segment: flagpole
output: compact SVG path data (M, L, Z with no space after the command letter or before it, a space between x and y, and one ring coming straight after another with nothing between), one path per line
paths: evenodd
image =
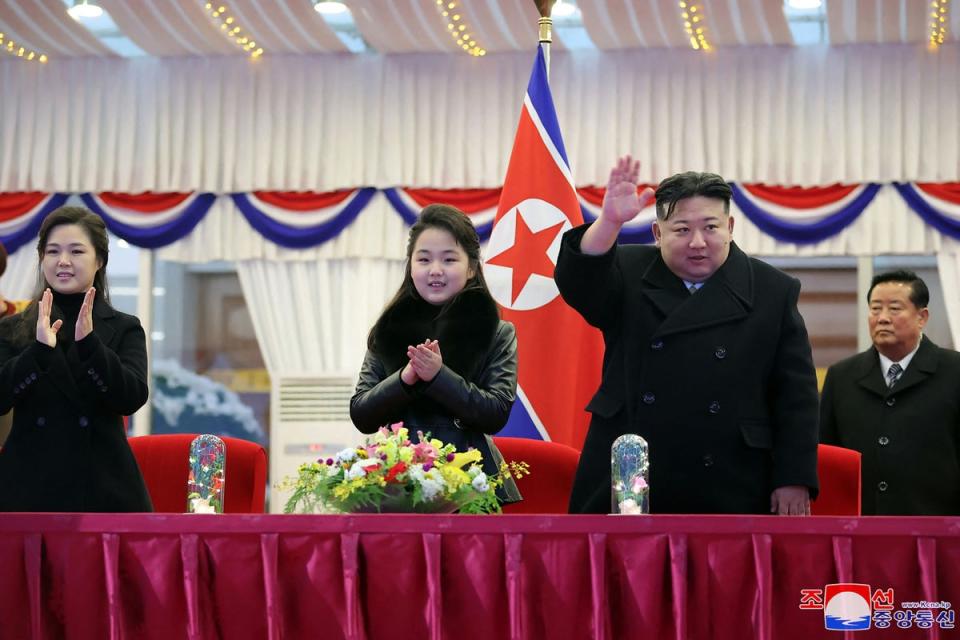
M542 46L544 53L547 75L549 80L550 66L550 54L552 39L552 17L551 19L552 6L556 0L535 0L539 12L541 16L538 21L539 42Z

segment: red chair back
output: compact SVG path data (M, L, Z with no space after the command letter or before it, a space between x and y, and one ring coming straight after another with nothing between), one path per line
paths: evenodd
M199 434L164 434L132 437L128 441L143 475L156 512L182 513L187 510L186 490L189 473L189 452L191 443ZM261 445L241 439L221 436L226 446L224 513L264 513L267 466L266 452Z
M830 445L820 444L818 448L818 476L820 488L818 498L812 502L811 511L813 515L849 515L858 516L861 512L861 455L858 451Z
M557 443L523 438L503 437L494 437L493 440L506 461L526 462L530 468L530 474L517 480L518 489L524 498L522 502L504 506L504 513L549 514L564 514L568 512L569 499L580 454L577 450L569 446Z

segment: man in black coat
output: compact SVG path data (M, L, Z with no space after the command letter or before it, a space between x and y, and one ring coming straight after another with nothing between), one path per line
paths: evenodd
M834 365L827 372L821 402L821 442L858 450L862 455L862 514L867 515L960 515L960 353L939 347L921 333L929 317L927 285L911 271L894 271L875 276L868 294L868 325L874 346Z
M606 513L611 510L610 447L620 434L637 433L648 441L650 461L650 508L652 513L750 513L809 514L809 500L816 493L817 411L816 379L806 329L797 308L800 282L746 255L731 242L734 219L729 214L730 188L719 175L687 172L664 180L656 191L657 218L652 227L657 247L615 245L618 233L654 196L650 188L637 197L638 165L628 157L621 159L611 173L601 215L593 224L573 229L564 235L555 277L564 299L604 333L605 347L602 383L586 409L593 413L570 500L570 512Z

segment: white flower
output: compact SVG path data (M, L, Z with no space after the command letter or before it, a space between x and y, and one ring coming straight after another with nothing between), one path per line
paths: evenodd
M418 482L422 481L425 477L425 473L423 469L422 464L417 464L409 467L407 472L410 478Z
M353 460L357 457L356 448L346 448L336 453L334 457L337 462L348 462Z
M381 464L381 460L377 459L364 459L357 462L356 464L360 466L365 469L369 467L374 467Z
M470 478L476 478L482 471L480 467L476 465L472 465L467 469L467 473Z
M442 493L444 486L442 482L438 479L423 478L420 482L423 494L424 500L427 501L433 500L436 496Z
M475 490L481 493L486 493L490 488L486 474L481 472L474 477L471 483Z
M359 464L355 464L348 469L345 474L345 478L348 480L352 480L360 478L364 476L366 472L363 466Z

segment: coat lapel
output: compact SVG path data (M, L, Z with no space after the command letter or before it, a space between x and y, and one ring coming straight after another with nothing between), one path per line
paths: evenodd
M110 345L114 337L115 331L113 327L113 323L108 320L115 316L115 311L107 304L97 298L94 305L93 315L94 317L94 331L100 339L106 345Z
M921 340L920 347L901 377L894 385L890 392L900 392L922 383L937 370L937 360L936 356L937 346L924 335Z
M78 405L85 405L84 399L70 369L80 365L75 345L71 345L67 351L64 359L58 361L57 367L61 369L58 373L58 388L74 403ZM102 302L98 297L95 302L93 311L94 321L94 332L104 345L109 345L114 337L115 331L110 321L115 315L115 311L108 305ZM68 329L73 332L73 326Z
M886 396L890 392L880 368L878 352L872 348L867 351L860 354L857 366L857 383L863 388L879 396Z
M664 315L665 319L656 332L657 336L696 330L744 319L753 307L753 273L747 257L735 244L731 244L731 249L727 260L696 294L689 294L681 279L672 273L659 256L644 273L642 291Z

